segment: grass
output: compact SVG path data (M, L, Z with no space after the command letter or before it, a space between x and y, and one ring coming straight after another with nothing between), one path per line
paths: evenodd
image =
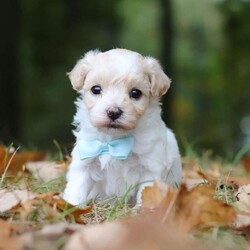
M130 216L131 214L135 213L136 209L132 207L129 203L129 193L138 186L137 185L135 186L129 186L121 197L112 197L103 201L98 201L98 199L91 201L93 205L93 211L87 215L85 217L86 222L89 223L100 223L104 221L107 221L114 220Z
M131 186L127 187L125 192L123 196L119 198L118 199L115 205L112 207L111 208L107 215L107 220L113 220L122 217L127 216L131 210L129 208L129 203L128 205L129 199L129 193L134 189L138 186L137 185L135 186Z
M223 202L235 208L235 205L237 188L228 181L230 177L234 175L237 169L236 175L240 176L247 175L242 168L240 173L238 168L234 167L239 164L241 158L249 149L249 145L243 148L235 155L234 159L230 162L221 158L212 159L210 151L205 152L202 156L198 157L191 144L186 150L187 154L185 168L187 173L199 171L206 176L209 171L212 172L214 167L219 166L220 170L220 175L215 178L216 186L214 193L214 198ZM24 221L14 212L0 213L0 218L4 220L10 220L14 223L25 223L28 225L24 231L31 231L39 229L45 225L60 222L64 222L75 223L75 219L72 214L79 208L65 206L58 212L54 207L47 204L45 200L41 200L39 205L33 207L31 211ZM139 209L131 208L128 201L129 194L137 186L129 186L122 197L118 198L114 198L99 202L98 199L92 201L93 210L90 213L82 215L83 221L88 224L99 223L106 221L115 220L126 217L132 216L141 212ZM15 176L8 176L8 170L12 157L7 161L11 146L8 147L4 161L4 172L1 178L0 183L0 188L22 189L26 189L39 194L44 194L54 192L62 192L65 187L65 175L62 176L45 183L40 183L29 173L24 170ZM207 231L199 230L193 233L193 236L202 240L214 243L220 248L237 249L245 249L248 242L248 238L228 228L222 227L214 227ZM64 159L62 151L58 143L54 142L58 150L57 159ZM57 244L59 249L65 242L64 235L58 239Z
M52 180L51 181L40 184L37 184L36 180L33 178L30 179L30 186L32 191L41 194L51 192L63 192L65 188L66 183L65 176L63 175L59 177Z
M59 161L63 161L64 160L64 156L60 145L54 138L53 142L57 149L58 153L58 155L57 156Z
M214 198L218 200L220 200L225 203L231 206L234 206L236 200L235 195L236 191L237 191L232 185L228 184L222 184L221 179L219 179L216 186L215 194Z
M248 153L250 152L250 143L245 145L238 151L238 152L235 156L233 160L233 163L232 164L236 166L238 165L243 157L244 156Z

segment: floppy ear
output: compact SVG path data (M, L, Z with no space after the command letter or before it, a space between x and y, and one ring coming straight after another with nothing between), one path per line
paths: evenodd
M171 81L168 77L164 72L161 67L161 66L157 60L151 57L146 57L147 67L147 71L149 79L151 85L150 89L151 91L151 95L154 97L160 97L166 93L170 86Z
M68 76L74 89L78 91L79 91L82 89L86 76L88 73L90 69L90 62L93 57L99 53L101 53L97 50L93 50L95 51L90 51L86 53L82 59L78 60L75 66L72 70L71 72L67 73Z

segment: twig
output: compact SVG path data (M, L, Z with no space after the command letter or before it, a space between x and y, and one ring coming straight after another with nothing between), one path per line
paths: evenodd
M167 220L168 219L171 212L173 208L179 194L179 191L175 192L174 196L171 201L167 209L161 222L161 224L165 224Z
M0 187L1 189L2 187L3 181L6 175L6 174L11 162L16 154L20 147L18 147L14 152L9 161L7 165L1 178Z
M225 192L226 203L229 204L227 190L227 185L230 174L231 176L231 171L233 170L230 170L228 174L226 179Z

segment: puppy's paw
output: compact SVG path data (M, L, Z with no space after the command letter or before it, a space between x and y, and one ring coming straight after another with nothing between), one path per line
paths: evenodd
M82 204L86 202L86 195L84 195L84 192L79 192L79 190L72 189L67 187L64 192L63 197L63 199L72 205L76 206Z

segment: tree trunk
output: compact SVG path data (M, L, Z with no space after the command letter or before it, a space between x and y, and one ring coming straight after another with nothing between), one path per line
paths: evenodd
M161 60L163 68L165 72L170 78L171 79L173 79L173 74L172 53L172 39L173 35L172 22L172 5L171 0L160 0L161 8L162 12L161 27L162 39ZM171 126L172 120L172 102L173 96L172 87L171 87L168 92L163 98L162 100L163 106L162 105L163 114L163 118L167 123L167 124Z
M18 103L19 105L18 90L19 73L18 70L18 37L19 29L18 25L19 21L19 0L9 0L7 1L2 1L0 11L0 28L1 32L0 47L0 141L5 143L9 143L13 138L18 139L18 130L19 110Z

